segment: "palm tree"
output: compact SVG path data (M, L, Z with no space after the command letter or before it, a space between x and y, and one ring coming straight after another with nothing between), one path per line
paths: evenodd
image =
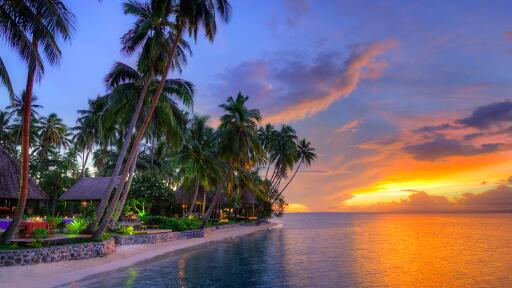
M297 147L297 154L298 164L293 175L287 183L279 193L275 199L273 199L273 202L280 197L285 190L295 177L298 171L302 164L306 166L310 166L312 162L316 159L317 156L315 152L315 148L312 147L310 142L305 139L301 139L298 144Z
M54 148L54 149L67 148L70 144L70 140L69 138L70 134L67 127L63 121L55 113L51 113L48 117L42 117L39 122L39 137L38 145L34 151L34 153L38 153L41 159L46 158L48 153L49 149Z
M194 188L194 192L188 213L190 216L194 211L200 185L206 188L210 187L210 179L219 169L219 165L215 154L216 144L216 138L213 128L207 126L208 116L204 116L194 115L189 124L188 137L179 154L179 160L183 167L185 182L193 182Z
M218 129L219 137L218 156L228 164L228 172L223 185L219 188L229 190L228 183L229 178L233 178L232 172L239 173L240 170L250 170L264 154L260 144L257 133L257 127L258 123L261 119L261 115L259 109L247 109L246 104L248 97L239 93L236 98L229 97L225 103L219 106L227 113L221 116L221 123ZM207 211L203 216L203 226L209 220L215 206L220 198L223 194L223 190L218 190L215 195Z
M276 136L277 132L272 124L268 123L264 127L260 127L258 130L258 137L261 145L265 152L266 156L265 162L264 162L267 166L266 172L265 175L265 179L269 178L268 177L268 173L272 163L270 161L270 156L272 149L272 143L274 143Z
M134 51L136 47L148 39L147 35L153 32L146 23L158 23L162 37L153 40L154 46L162 49L157 51L168 51L164 61L165 65L162 71L160 82L154 94L148 111L134 141L121 177L120 183L125 183L128 177L131 165L139 151L139 146L150 122L166 82L169 70L178 68L176 63L186 55L178 48L182 42L183 31L188 31L196 40L199 27L203 27L207 39L213 41L216 31L216 12L218 12L221 19L228 22L230 14L230 6L227 0L217 0L214 4L213 0L180 0L176 4L171 0L152 0L150 5L134 1L125 4L125 12L133 13L137 18L134 28L128 32L128 36L122 39L129 39L130 45L123 45ZM121 189L117 189L110 206L103 218L100 228L95 232L94 237L99 238L104 232L113 213L120 196ZM169 19L175 19L174 23Z
M73 28L74 16L60 0L28 0L26 1L5 1L2 6L0 32L28 63L28 71L25 94L22 123L21 167L20 190L17 207L12 223L2 237L3 243L9 243L17 230L25 209L28 191L29 151L30 120L33 86L36 76L41 77L45 69L39 55L39 44L43 45L42 50L48 63L52 65L58 63L61 57L61 52L56 41L60 37L66 40L70 39Z
M103 127L109 128L116 125L125 126L128 118L130 118L130 122L124 133L124 140L116 161L111 178L105 194L100 203L95 220L90 228L91 230L97 226L107 206L115 184L114 180L118 177L135 128L135 126L141 112L145 113L144 106L147 102L145 96L148 91L153 92L157 83L155 79L149 78L139 71L125 64L117 62L107 76L105 81L111 92L104 96L106 102L108 103L103 112ZM185 122L184 118L178 108L171 96L177 96L186 107L192 105L193 86L190 82L179 79L168 79L165 84L163 93L165 96L159 102L156 115L160 119L164 119L162 126L169 130L175 130L180 124ZM122 189L123 183L119 183L117 187L118 191Z
M296 143L297 139L296 131L291 126L283 125L279 131L277 131L270 148L270 163L274 163L274 170L270 179L273 188L278 188L282 179L288 177L288 171L292 171L293 168L297 159L297 147Z
M78 152L79 151L81 159L81 168L79 177L82 177L89 158L90 154L93 150L96 140L97 133L95 127L96 127L94 119L90 117L85 117L77 120L77 126L73 127L71 131L75 132L72 139Z

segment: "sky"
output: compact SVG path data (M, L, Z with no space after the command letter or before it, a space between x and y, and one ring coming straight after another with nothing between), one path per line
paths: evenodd
M233 0L231 23L221 25L213 44L201 38L191 46L194 54L182 74L171 76L190 80L196 85L195 112L218 116L221 112L217 105L240 92L250 97L249 106L259 108L264 116L262 123L289 124L296 128L299 137L310 140L319 157L310 167L303 168L285 193L289 211L472 211L512 209L512 96L512 24L510 20L511 1L387 1L275 0L252 1ZM78 109L87 108L87 100L105 92L102 79L116 60L132 64L135 60L121 53L119 38L128 30L134 19L123 14L120 0L102 1L65 1L77 17L77 29L70 43L61 43L63 58L59 66L47 68L44 77L35 88L43 114L55 112L70 125L74 124ZM18 56L2 43L0 53L10 72L16 91L22 91L25 82L26 69ZM6 97L0 97L1 108L7 105Z

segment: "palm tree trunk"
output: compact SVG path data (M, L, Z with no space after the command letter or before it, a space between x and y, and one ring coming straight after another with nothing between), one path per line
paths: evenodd
M293 175L284 187L278 194L272 202L272 203L276 203L274 202L281 196L284 191L292 181L296 175L302 163L303 162L299 162L299 164L296 169Z
M85 167L87 163L90 152L90 150L87 150L86 155L85 153L83 161L80 174L79 178L82 178L84 173Z
M203 228L205 227L211 216L216 205L217 205L218 201L223 193L222 192L221 190L218 190L215 195L207 211L203 214L202 219L203 222L201 226ZM231 174L232 168L231 163L229 166L228 172L220 189L224 189L226 188L228 179L230 174Z
M175 41L170 49L165 69L153 98L149 109L133 143L128 159L123 171L120 183L124 183L128 177L130 166L135 159L139 150L139 146L153 115L155 109L165 85L167 76L172 64L174 56L182 34L183 29L183 25L179 25ZM106 229L120 196L121 192L119 188L114 195L113 199L102 220L100 226L94 234L93 237L99 239Z
M268 178L268 174L271 164L269 161L267 168L265 176L265 180L266 179Z
M28 193L29 162L30 132L30 127L33 86L35 77L36 67L30 64L28 71L24 102L23 103L22 128L21 159L20 191L18 197L18 201L15 213L11 224L2 236L1 242L6 244L11 242L12 239L17 232L25 210ZM33 39L33 46L36 51L38 48L38 40Z
M136 167L136 162L138 161L133 161L130 173L128 180L126 184L123 188L123 193L120 200L120 205L117 205L117 209L114 215L112 223L113 223L114 227L118 220L123 210L131 185L135 171Z
M188 213L189 216L192 215L193 212L195 207L195 203L196 203L199 190L199 177L200 176L196 175L195 188L194 196L193 196Z
M104 213L109 201L112 192L115 185L115 181L119 174L121 170L124 159L129 147L130 141L134 132L137 121L144 103L144 101L149 85L150 79L149 75L145 81L142 91L139 96L138 102L135 110L130 121L128 131L127 129L122 148L118 156L115 167L105 193L99 205L95 220L94 220L93 224L88 227L88 232L93 232L93 231L99 223ZM123 182L119 182L118 189L121 184ZM127 162L128 167L131 166Z
M201 214L201 218L205 213L206 208L207 192L205 189L203 192L203 202Z

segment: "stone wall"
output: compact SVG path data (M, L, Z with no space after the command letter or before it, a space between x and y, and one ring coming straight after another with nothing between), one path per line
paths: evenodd
M21 249L0 251L0 267L18 265L30 265L34 264L65 261L86 259L98 257L103 257L111 254L115 252L116 247L114 239L111 239L101 242L81 243L47 247L30 249Z
M117 245L126 245L147 244L160 243L165 242L182 239L199 238L204 236L204 230L200 229L195 230L191 230L180 232L165 232L149 234L138 234L130 235L114 236Z

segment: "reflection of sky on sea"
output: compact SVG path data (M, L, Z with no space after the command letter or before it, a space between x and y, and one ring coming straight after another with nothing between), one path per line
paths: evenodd
M286 223L282 228L210 244L176 253L165 255L125 269L93 276L79 283L79 287L91 288L106 287L188 287L366 287L447 287L505 287L512 282L512 249L509 244L512 228L512 214L412 214L407 215L393 214L289 214L279 221Z

